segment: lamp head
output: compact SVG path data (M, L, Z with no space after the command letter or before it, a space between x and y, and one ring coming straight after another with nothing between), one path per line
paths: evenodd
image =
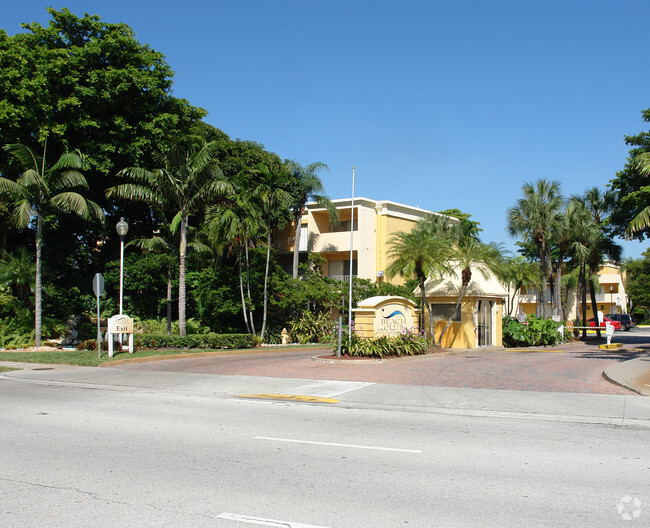
M129 226L127 222L125 221L123 217L122 216L120 220L116 225L116 230L119 236L123 237L127 234Z

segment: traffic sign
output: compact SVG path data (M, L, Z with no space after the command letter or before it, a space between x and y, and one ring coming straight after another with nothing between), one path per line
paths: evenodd
M104 290L104 279L101 273L97 273L94 275L93 282L93 290L95 294L97 297L101 296Z

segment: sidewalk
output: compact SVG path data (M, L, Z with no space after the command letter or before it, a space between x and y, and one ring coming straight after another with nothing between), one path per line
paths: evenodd
M634 359L617 364L604 370L603 375L608 381L630 389L641 395L650 396L650 357Z

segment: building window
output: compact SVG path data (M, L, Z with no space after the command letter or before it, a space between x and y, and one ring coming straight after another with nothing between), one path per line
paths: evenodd
M329 232L350 232L350 220L339 221L338 225L333 223L334 222L329 221ZM358 219L354 219L354 225L353 230L356 231L358 230Z
M328 277L338 280L348 281L350 274L350 260L338 260L336 261L329 261L328 266ZM352 261L353 265L352 268L353 272L352 275L356 277L358 273L357 268L357 259Z
M457 322L462 322L461 312L461 308L460 304L454 311L455 304L430 304L432 316L433 321L447 321L452 315L452 321Z

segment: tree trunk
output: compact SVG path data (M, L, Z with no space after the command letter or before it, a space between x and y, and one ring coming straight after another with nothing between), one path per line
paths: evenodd
M187 241L187 232L188 218L186 214L181 218L180 231L179 266L179 330L180 336L186 336L186 287L185 276Z
M267 315L268 301L267 297L268 283L268 276L270 264L270 256L271 234L271 226L270 219L267 228L267 250L265 270L264 284L263 297L263 318L261 331L260 335L262 340L264 340L266 325Z
M580 267L580 271L579 275L581 311L582 324L583 328L582 333L582 338L586 340L586 331L585 327L587 326L586 315L586 283L585 262L581 260Z
M426 291L425 287L426 277L422 274L416 272L419 280L421 293L421 305L419 326L420 330L424 332L425 338L425 346L429 347L428 346L428 342L427 335L425 329L424 316L425 318L425 309L429 316L429 334L435 346L435 340L433 328L433 322L432 311L426 299Z
M241 298L243 316L247 331L247 333L251 333L247 315L247 309L246 302L244 294L243 281L243 274L241 262L241 251L237 260L238 266L239 282Z
M589 287L592 306L592 310L595 320L595 326L597 334L597 338L600 339L601 337L601 333L600 324L598 316L598 309L593 279L593 271L591 267L589 267Z
M247 280L247 302L248 318L250 322L251 331L253 335L256 335L253 316L253 306L250 288L250 266L248 248L248 240L246 240L245 252L246 258Z
M538 248L540 260L540 266L542 273L542 282L541 286L538 290L539 294L538 296L540 304L540 314L543 318L547 316L546 296L545 291L545 287L548 280L548 272L546 264L546 260L544 248L541 244Z
M563 255L561 251L558 256L557 273L557 292L559 299L555 302L559 303L560 313L563 320L566 320L565 313L565 308L563 300L562 289L562 271Z
M166 301L167 307L167 334L171 336L172 330L172 275L171 266L168 266L167 277L167 297Z
M301 226L302 214L296 220L296 226L294 240L293 259L292 272L292 276L294 279L298 277L300 245L301 230Z
M38 214L37 223L36 243L35 288L35 346L41 346L42 322L42 253L43 225L41 216Z

